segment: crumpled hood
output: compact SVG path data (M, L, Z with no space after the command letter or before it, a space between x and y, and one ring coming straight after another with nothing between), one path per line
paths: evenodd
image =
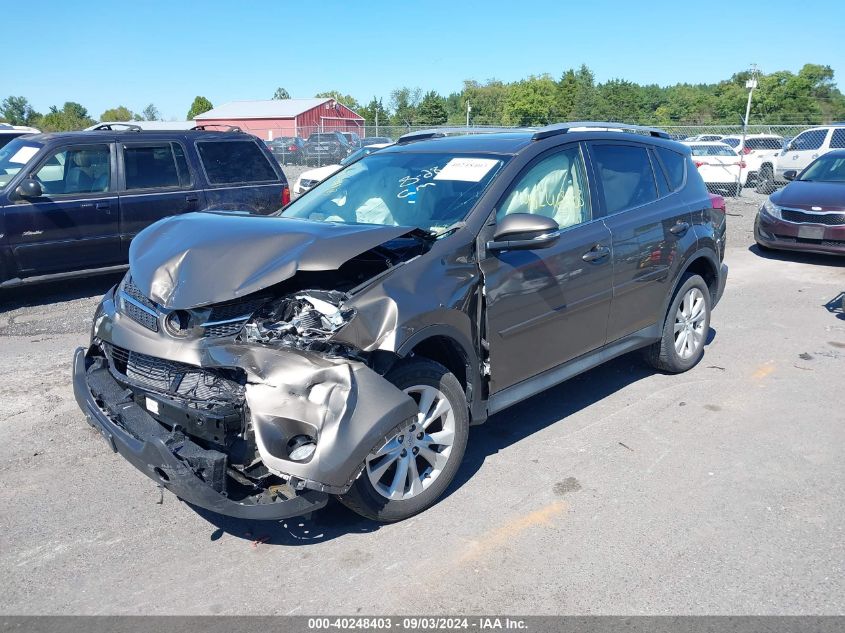
M237 299L290 278L299 270L310 271L333 270L359 254L408 232L408 227L333 224L264 216L201 212L165 218L145 229L132 240L129 253L130 270L134 284L152 300L168 309L187 309Z

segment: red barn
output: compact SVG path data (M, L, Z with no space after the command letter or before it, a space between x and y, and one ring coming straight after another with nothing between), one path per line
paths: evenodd
M229 102L197 116L195 120L197 125L226 125L235 126L264 140L270 140L280 137L299 136L306 139L313 132L329 131L354 132L364 136L364 119L348 107L330 98L314 98L310 99L289 99Z

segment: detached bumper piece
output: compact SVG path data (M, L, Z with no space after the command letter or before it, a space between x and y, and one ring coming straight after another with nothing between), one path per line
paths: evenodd
M177 429L168 431L135 402L131 391L121 386L111 374L105 364L94 358L87 368L85 350L81 348L75 352L73 374L74 391L77 402L93 426L98 429L111 447L140 471L187 502L220 514L246 519L273 520L302 515L321 508L327 503L327 494L308 489L291 497L282 496L280 492L268 490L239 502L227 497L227 456L221 452L201 447Z

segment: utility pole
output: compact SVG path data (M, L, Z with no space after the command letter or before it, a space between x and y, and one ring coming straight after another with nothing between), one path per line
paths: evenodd
M377 105L375 115L375 136L379 136L379 129L378 131L379 123L378 119L379 115L379 109Z
M466 110L466 127L470 127L470 118L471 106L469 101L467 99L466 105L467 109Z
M757 79L759 72L756 64L751 64L751 78L746 81L746 86L749 90L745 115L743 122L742 137L740 147L740 163L739 178L737 194L741 196L743 179L742 176L742 164L745 153L745 144L749 119L752 100L753 90L757 87L758 83Z

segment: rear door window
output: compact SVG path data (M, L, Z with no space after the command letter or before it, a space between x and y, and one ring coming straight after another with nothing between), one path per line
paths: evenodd
M196 144L201 161L207 177L210 184L226 184L271 182L280 180L268 159L255 142L245 140L243 141L200 141Z
M185 186L186 182L190 182L187 166L182 148L176 144L161 142L163 143L129 144L123 146L123 155L126 186L126 190L170 188Z
M781 149L782 145L782 139L767 137L763 138L754 138L746 139L745 147L751 150L774 150Z
M657 199L657 189L650 159L646 147L631 145L592 144L590 151L601 186L607 215L646 204Z

